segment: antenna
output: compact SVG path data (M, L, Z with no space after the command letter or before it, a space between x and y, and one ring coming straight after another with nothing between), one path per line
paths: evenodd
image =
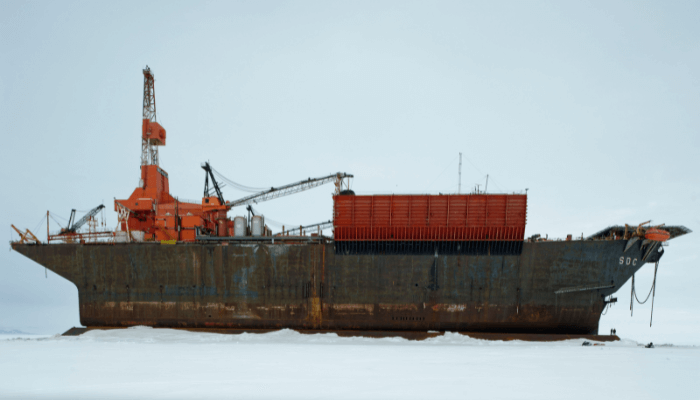
M462 154L460 151L459 156L459 168L458 173L459 177L458 188L458 194L461 194L461 176L462 158Z

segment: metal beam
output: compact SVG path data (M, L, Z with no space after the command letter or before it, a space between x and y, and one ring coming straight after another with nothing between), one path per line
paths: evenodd
M285 235L294 233L295 234L299 233L299 234L303 231L311 232L314 229L321 230L329 228L333 226L333 222L330 220L325 222L294 228L288 230L275 235L278 236Z
M341 172L327 176L313 179L309 178L306 180L282 186L277 188L273 187L269 189L234 201L227 202L226 205L233 207L246 205L266 201L293 194L320 186L324 184L347 178L351 178L354 176L352 175Z

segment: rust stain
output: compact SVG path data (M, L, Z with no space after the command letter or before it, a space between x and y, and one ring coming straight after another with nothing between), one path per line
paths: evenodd
M418 308L416 304L379 304L378 306L380 311L398 312L401 311L418 311ZM367 305L370 306L372 305Z
M311 318L315 325L319 325L321 323L322 317L321 302L319 297L313 297L311 300Z
M258 310L267 311L275 310L278 311L285 311L289 308L286 306L260 306L255 308Z
M442 311L451 313L458 312L463 312L467 310L468 306L469 305L463 304L437 304L431 307L433 311L438 312Z
M342 311L346 313L351 313L368 314L372 315L374 312L374 304L335 304L332 306L334 311Z

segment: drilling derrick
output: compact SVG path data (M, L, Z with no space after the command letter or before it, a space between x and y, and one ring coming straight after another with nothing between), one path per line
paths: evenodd
M158 147L166 145L166 131L156 120L156 109L154 83L154 77L148 65L143 71L144 78L143 101L142 134L141 176L138 186L128 199L115 200L115 209L119 216L119 229L127 234L125 241L130 241L132 237L144 240L172 240L177 239L177 219L168 207L172 205L175 200L169 193L169 181L167 172L159 167Z
M166 131L156 120L156 108L154 84L154 77L148 65L143 71L144 77L143 110L142 137L142 148L141 165L159 165L158 148L160 146L165 145Z

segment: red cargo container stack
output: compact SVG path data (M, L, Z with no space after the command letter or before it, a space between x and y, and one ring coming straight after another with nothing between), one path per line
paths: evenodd
M519 242L524 240L527 206L527 195L485 194L468 194L466 195L376 195L368 196L342 195L334 196L334 237L336 242Z

